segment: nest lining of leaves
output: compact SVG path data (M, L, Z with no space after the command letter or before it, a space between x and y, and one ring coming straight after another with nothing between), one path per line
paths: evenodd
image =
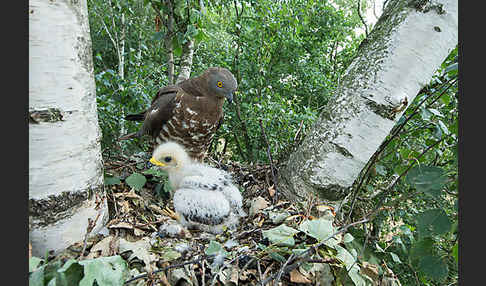
M105 162L105 186L110 214L110 220L107 225L109 236L99 234L74 244L56 256L50 255L44 260L52 262L82 261L119 255L126 263L126 269L122 279L126 285L150 285L148 281L156 282L162 285L256 285L262 282L280 281L286 285L296 285L300 283L315 284L319 278L337 282L346 280L352 283L370 282L374 280L363 273L368 269L358 267L357 252L352 244L353 236L344 232L336 234L339 229L335 224L333 209L323 205L312 204L306 209L300 209L289 201L281 200L272 203L276 192L272 180L270 165L253 165L245 166L235 162L218 163L213 160L210 164L230 171L243 193L245 210L250 214L241 220L238 228L232 231L228 230L218 236L196 231L183 231L172 237L159 232L159 227L174 218L166 174L154 168L147 168L145 156L133 156ZM378 272L374 267L371 272L378 276Z

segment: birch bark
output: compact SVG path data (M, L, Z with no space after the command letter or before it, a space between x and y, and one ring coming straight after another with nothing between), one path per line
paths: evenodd
M416 1L390 0L370 35L362 44L356 57L348 68L328 107L322 112L309 133L295 152L291 154L279 174L280 191L289 199L301 201L305 201L309 195L317 195L322 199L329 201L338 201L345 198L361 171L403 113L406 106L412 102L420 89L430 81L433 74L458 42L458 0Z
M32 244L34 255L43 257L47 250L58 251L84 238L89 218L97 222L91 234L97 233L109 217L103 186L103 170L100 143L101 134L98 123L90 34L86 0L76 1L53 1L29 0L29 171L29 239Z
M189 39L184 45L182 49L181 61L180 70L179 74L176 80L176 84L180 82L189 78L191 72L193 59L194 49L194 39Z

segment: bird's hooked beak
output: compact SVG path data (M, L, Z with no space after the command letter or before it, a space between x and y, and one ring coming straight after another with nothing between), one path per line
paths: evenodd
M159 161L153 157L148 161L151 163L157 166L161 166L163 167L168 165L164 163Z
M225 96L230 104L233 102L233 92L226 94Z

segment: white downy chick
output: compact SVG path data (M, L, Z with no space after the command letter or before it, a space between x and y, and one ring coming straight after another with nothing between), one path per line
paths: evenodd
M223 224L230 228L234 228L238 223L238 219L246 215L242 208L242 196L238 189L233 183L230 174L222 170L191 160L187 153L182 146L174 142L169 142L159 145L154 151L150 162L168 172L169 181L174 192L174 208L181 216L181 224L189 228L196 228L213 233L219 233L223 231Z

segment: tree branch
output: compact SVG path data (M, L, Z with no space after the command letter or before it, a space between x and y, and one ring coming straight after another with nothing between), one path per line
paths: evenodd
M353 200L352 199L351 209L346 220L346 221L350 221L351 217L353 211L356 198L363 183L365 178L369 173L371 169L375 164L378 160L379 155L383 152L388 144L390 144L393 139L395 139L410 119L419 113L419 109L426 101L430 97L425 97L422 101L418 103L414 110L412 112L404 121L399 127L394 130L389 138L382 143L378 151L375 152L370 160L366 169L363 175L360 180L358 185L354 191ZM457 79L454 79L431 103L435 102L452 86L457 82Z
M358 0L357 9L358 15L365 28L365 33L367 39L368 37L368 28L366 23L362 15L361 14L361 0Z
M275 173L275 168L273 162L273 160L271 154L270 145L264 129L263 124L261 119L259 119L259 124L261 129L262 135L263 138L267 146L267 148L266 152L269 159L271 170L272 178L274 185L275 191L276 191L274 196L273 197L274 204L275 203L276 203L278 195L277 180Z

